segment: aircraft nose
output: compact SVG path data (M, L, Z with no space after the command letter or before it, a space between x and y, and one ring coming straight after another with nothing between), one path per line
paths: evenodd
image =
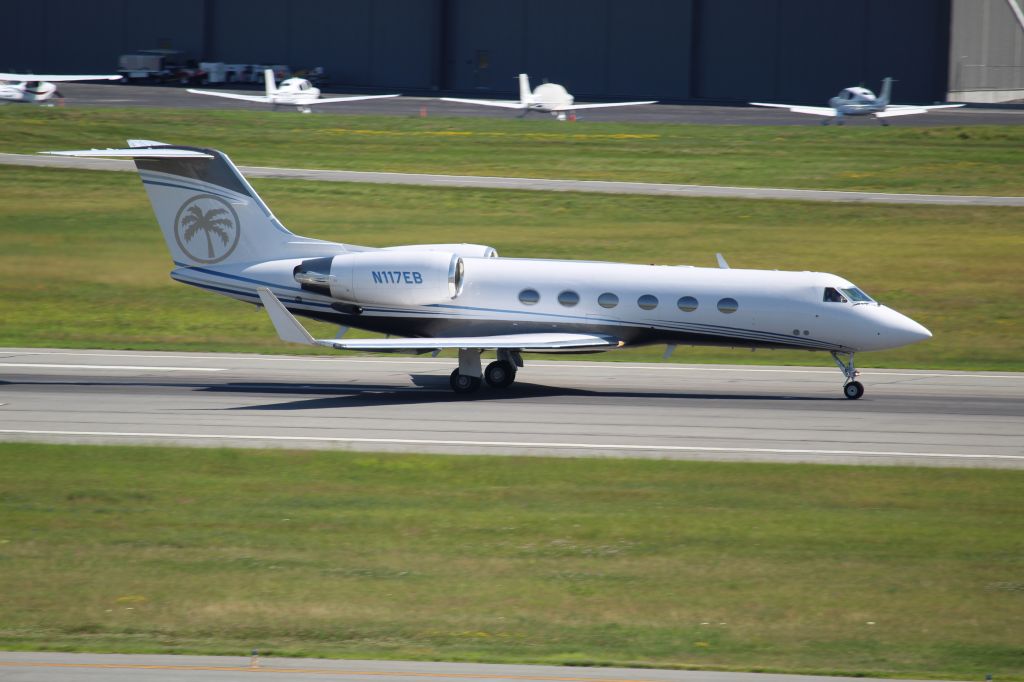
M890 309L885 309L884 323L879 331L880 340L888 347L899 347L925 340L932 337L932 333L925 327L907 316Z

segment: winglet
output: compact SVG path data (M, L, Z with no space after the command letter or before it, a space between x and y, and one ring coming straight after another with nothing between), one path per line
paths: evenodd
M716 256L719 268L724 269L729 269L729 266L724 257L721 253L716 253Z
M279 336L283 341L307 345L318 345L315 340L268 288L258 287L257 292Z

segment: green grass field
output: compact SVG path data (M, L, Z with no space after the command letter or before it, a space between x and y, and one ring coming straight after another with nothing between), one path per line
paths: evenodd
M1024 507L1022 471L441 456L2 444L0 454L0 648L222 653L320 656L647 665L971 679L1024 680L1024 581Z
M1024 191L1024 126L915 127L904 122L885 129L875 126L719 126L671 124L563 123L539 117L526 119L372 117L241 111L10 107L0 108L0 151L32 153L43 150L122 146L128 137L221 148L240 164L385 171L663 182L959 194L1021 195Z
M378 246L406 243L471 241L496 246L503 255L714 265L714 252L722 251L734 267L829 271L848 277L878 299L922 322L936 334L930 341L894 351L864 354L857 359L862 366L1021 370L1020 345L1024 324L1017 301L1024 299L1020 268L1024 245L1024 213L1014 208L884 206L427 188L262 180L253 183L287 226L304 235ZM170 260L139 179L129 174L0 166L0 194L4 197L0 239L0 296L4 300L0 345L297 353L303 348L279 343L266 315L246 305L169 281ZM827 356L802 352L758 352L685 348L675 354L674 361L831 365ZM662 348L586 356L610 360L656 360Z

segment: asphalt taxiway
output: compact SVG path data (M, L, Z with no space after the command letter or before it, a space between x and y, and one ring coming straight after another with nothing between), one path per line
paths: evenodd
M98 680L158 680L168 682L227 682L252 679L281 680L312 679L336 682L526 682L854 682L857 678L772 674L617 668L597 668L428 662L303 659L195 656L73 654L55 653L0 652L0 679L16 682L74 682Z
M419 357L286 356L29 349L0 349L0 434L1 440L88 443L139 443L506 455L601 456L715 460L1024 468L1024 374L864 369L865 398L849 401L841 396L841 375L823 355L821 367L773 367L627 363L565 360L528 361L514 386L507 390L483 389L470 400L455 396L447 386L454 359Z
M819 117L749 106L724 106L658 104L579 111L578 121L711 124L718 125L821 125ZM266 110L269 105L190 94L179 87L111 84L66 83L61 85L67 107L126 107L248 110ZM434 116L513 118L518 114L512 110L443 101L436 97L404 97L315 106L315 115ZM892 124L896 126L931 126L1010 125L1024 123L1024 108L989 108L973 106L959 109L939 110ZM875 120L864 117L849 119L847 125L880 125ZM327 85L324 97L357 94ZM294 107L281 107L282 115L297 114ZM213 86L205 89L221 89L227 92L237 92L238 88ZM529 114L524 123L534 118L548 118L549 114ZM245 90L250 94L263 94L261 88ZM479 94L476 98L496 98L492 95Z
M853 203L913 204L939 206L953 205L968 206L1007 206L1024 207L1024 197L1003 196L918 194L853 191L745 187L632 182L448 175L438 174L378 172L245 166L238 168L247 178L264 178L317 181L450 187L662 196L756 199ZM134 163L128 160L0 153L0 165L70 168L74 169L135 172Z

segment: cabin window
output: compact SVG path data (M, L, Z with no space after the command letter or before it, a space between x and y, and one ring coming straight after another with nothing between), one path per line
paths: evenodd
M680 310L686 312L692 312L698 309L698 303L697 299L691 296L683 296L677 300L677 305Z
M837 289L828 286L824 291L823 302L833 302L846 303L848 299L842 295Z
M724 298L719 300L717 305L718 309L721 313L728 314L735 313L738 309L738 302L732 298Z
M658 304L658 300L654 295L646 294L639 297L638 302L639 307L644 310L652 310L656 308Z
M558 296L558 302L565 307L572 307L578 304L579 300L579 296L575 291L567 290L561 292Z
M527 305L533 305L539 302L540 296L536 290L532 289L524 289L519 294L519 299L522 304Z
M610 309L616 307L619 302L618 296L613 293L608 292L600 295L598 299L598 302L601 307Z

